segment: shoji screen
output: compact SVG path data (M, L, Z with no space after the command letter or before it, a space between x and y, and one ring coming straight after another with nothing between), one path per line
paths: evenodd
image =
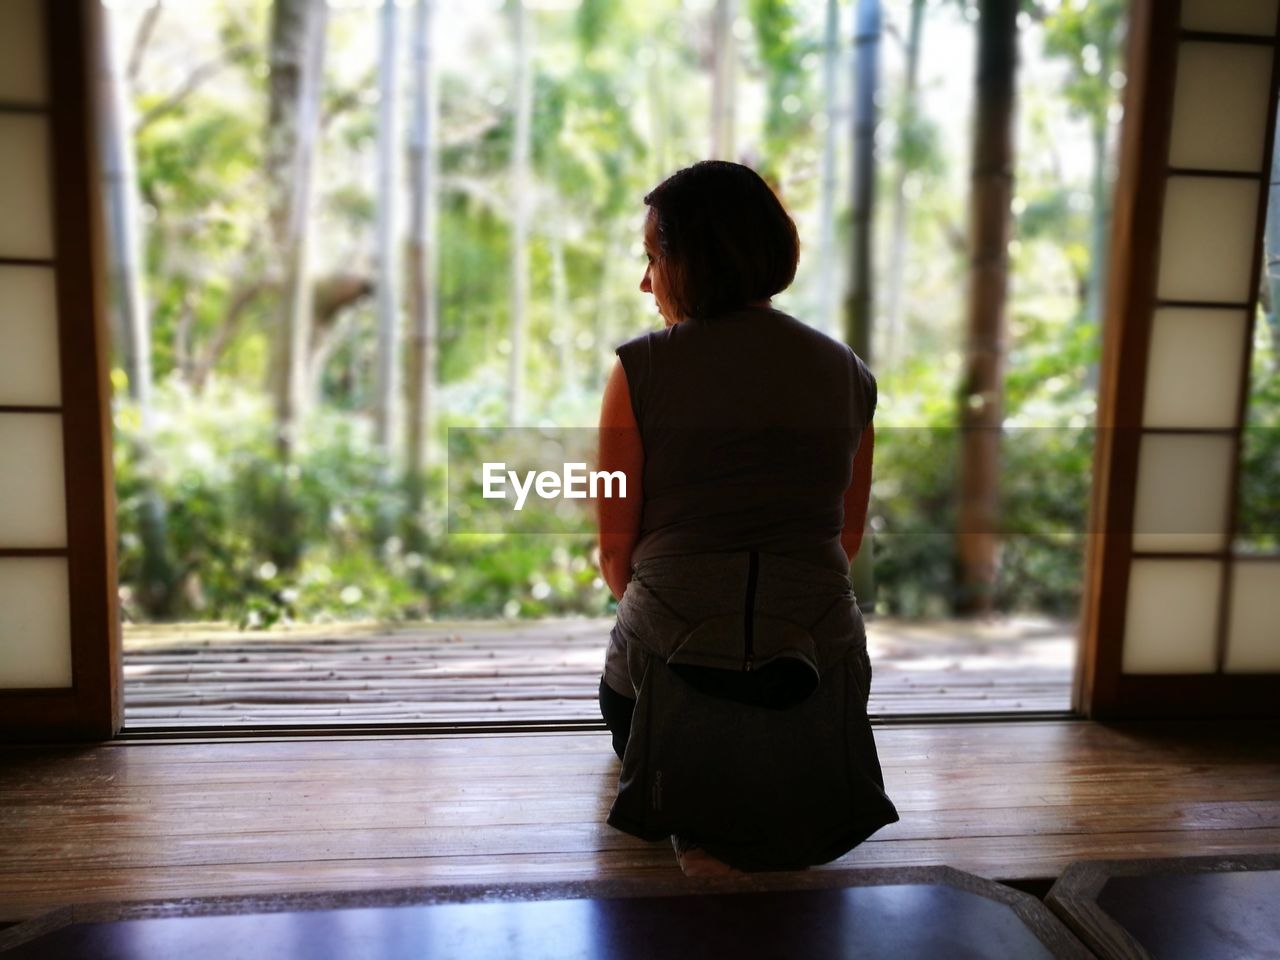
M119 727L118 632L114 588L114 552L106 367L100 307L101 271L97 256L97 208L90 84L92 77L91 6L78 0L3 0L0 4L0 734L6 737L107 736Z
M1240 557L1232 549L1253 320L1257 306L1262 228L1268 196L1277 86L1277 17L1280 0L1138 0L1133 11L1127 115L1116 198L1094 499L1094 539L1079 708L1094 717L1276 713L1280 708L1280 558Z

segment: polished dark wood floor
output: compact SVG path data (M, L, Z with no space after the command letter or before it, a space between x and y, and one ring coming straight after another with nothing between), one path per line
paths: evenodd
M677 869L669 844L638 841L605 825L620 769L606 733L512 735L179 742L125 742L79 747L4 747L0 756L0 922L30 917L52 907L77 902L325 890L338 891L461 883L669 876ZM1280 723L1174 723L1107 725L1081 721L882 725L875 730L887 787L902 816L829 868L948 865L991 879L1013 881L1052 880L1073 860L1280 851Z
M305 628L278 633L242 632L206 627L138 627L125 630L126 728L408 721L451 722L520 719L598 719L597 691L612 619L578 619L529 622L478 621L421 625L390 630L367 627ZM874 672L870 712L878 716L1068 710L1075 644L1074 623L1014 617L985 623L879 620L868 624L868 645Z

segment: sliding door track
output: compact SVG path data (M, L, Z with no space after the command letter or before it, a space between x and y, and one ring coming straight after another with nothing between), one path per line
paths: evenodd
M125 728L113 740L125 742L164 740L291 738L378 737L399 738L427 736L468 736L558 733L608 732L603 720L513 720L507 721L374 723L360 722L336 724L328 720L311 724L266 725L254 724L225 725L171 724ZM873 715L869 717L872 727L884 727L1002 722L1008 723L1085 721L1084 715L1065 710L1061 711L1017 711Z

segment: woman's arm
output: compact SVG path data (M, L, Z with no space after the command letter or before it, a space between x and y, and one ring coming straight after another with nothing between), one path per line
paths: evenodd
M867 518L870 493L874 444L874 424L869 424L861 437L859 445L854 457L850 484L844 494L844 524L840 539L841 544L851 564L860 547Z
M615 597L621 600L631 576L631 555L639 536L643 499L644 452L631 403L626 375L620 360L616 360L605 388L600 421L598 470L621 471L626 477L626 497L596 499L601 573Z

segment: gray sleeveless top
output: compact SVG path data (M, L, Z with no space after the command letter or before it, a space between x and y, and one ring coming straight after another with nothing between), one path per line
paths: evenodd
M861 359L846 345L772 307L750 307L709 319L695 318L629 339L615 349L624 369L645 452L641 533L632 557L633 564L659 556L751 549L817 564L847 576L850 564L839 543L843 522L843 495L850 482L853 456L877 405L876 380Z
M693 319L630 339L618 347L645 453L642 526L606 656L604 682L636 705L608 824L649 841L677 833L693 837L713 855L741 869L792 869L833 860L899 815L886 792L866 709L870 678L865 629L839 539L854 453L874 413L877 384L865 365L849 347L773 308L750 308L709 319Z

